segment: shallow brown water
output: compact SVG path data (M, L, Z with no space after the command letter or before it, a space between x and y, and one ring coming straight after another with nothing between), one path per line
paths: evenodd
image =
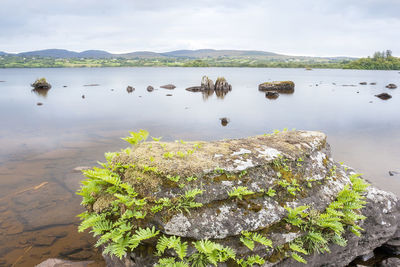
M400 76L397 72L326 70L277 69L153 68L116 68L110 69L28 69L0 70L0 80L6 80L0 87L0 266L32 266L48 258L56 257L73 260L94 260L97 266L103 264L99 252L92 247L94 240L88 233L77 233L78 220L75 216L84 210L79 204L81 197L74 195L83 176L72 170L78 166L92 166L103 159L103 152L118 150L128 145L118 138L125 136L129 130L146 129L154 136L163 136L163 140L211 140L242 137L270 132L274 129L293 128L311 130L320 130L328 134L328 140L332 147L334 158L356 169L377 186L400 195L400 176L389 177L388 170L400 170L400 89L390 90L383 87L388 83L400 83ZM214 79L218 76L225 76L234 89L226 95L204 95L184 91L186 87L197 85L204 73ZM268 100L257 89L257 84L270 80L295 80L296 90L293 95L282 95L276 100ZM29 86L36 78L46 76L54 87L43 95L32 92ZM159 85L173 83L178 87L174 90L157 90L149 94L145 88L151 84L157 89ZM381 92L389 92L394 96L391 100L383 101L372 96ZM357 84L362 81L377 82L376 86L362 86ZM126 92L126 85L131 85L137 89L131 95ZM229 122L224 128L220 122L221 117L229 117ZM92 83L100 83L95 87L83 87ZM342 84L353 84L357 86L346 87ZM37 106L36 102L43 102L43 106Z

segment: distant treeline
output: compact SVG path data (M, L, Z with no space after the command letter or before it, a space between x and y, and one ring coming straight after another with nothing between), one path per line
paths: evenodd
M392 52L391 50L387 50L383 52L375 52L372 58L371 57L358 59L359 60L352 61L347 64L346 64L344 68L351 69L356 69L379 70L400 70L400 58L392 56Z
M52 58L30 57L12 56L8 55L4 56L0 56L0 68L52 68L75 67L250 67L259 68L263 67L280 68L328 68L351 69L366 69L389 70L400 70L400 58L393 57L391 51L388 50L384 52L376 52L373 57L363 58L356 60L338 60L320 59L312 60L308 59L304 60L256 59L258 58L237 58L225 57L196 59L184 58L135 58L131 59L123 58L96 59L86 58L72 58L68 59L62 58Z

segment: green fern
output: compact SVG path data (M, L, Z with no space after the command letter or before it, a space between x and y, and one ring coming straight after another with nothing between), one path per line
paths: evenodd
M230 191L228 191L229 198L230 197L236 197L241 200L243 196L250 195L254 194L255 192L247 189L249 188L242 186L238 186L236 189L235 187Z
M265 246L266 247L271 247L272 249L272 241L262 235L261 234L247 231L242 231L242 236L240 237L240 241L251 250L253 250L255 246L255 242L259 243Z
M289 247L292 251L301 253L306 255L309 253L301 246L304 244L295 243L291 243L290 242Z
M242 267L247 267L247 266L251 267L255 265L255 264L262 265L265 263L265 260L258 255L253 255L251 256L250 256L245 259L238 259L236 262Z
M141 142L146 140L149 134L147 131L143 130L139 130L139 132L129 132L130 134L130 136L124 138L120 138L131 144L135 146L136 145Z
M307 261L295 252L292 252L291 255L292 258L297 261L301 263L307 264Z
M196 248L198 252L192 255L189 259L193 266L206 266L211 264L217 267L218 263L227 261L229 259L235 260L236 256L235 251L229 247L225 247L217 243L207 240L201 240L199 241L193 242L194 247Z
M163 236L158 239L158 241L156 247L157 251L157 255L160 256L164 253L166 249L172 249L177 253L178 257L182 260L186 257L188 245L186 241L182 243L180 237L172 236L168 238L164 236Z
M189 267L189 266L186 262L180 261L182 262L176 262L175 258L171 257L169 258L163 258L159 260L158 264L155 265L155 267Z
M295 208L285 207L285 208L288 212L287 218L285 218L286 221L291 224L295 226L300 226L306 222L302 219L309 215L303 211L307 210L310 207L308 206L300 206Z

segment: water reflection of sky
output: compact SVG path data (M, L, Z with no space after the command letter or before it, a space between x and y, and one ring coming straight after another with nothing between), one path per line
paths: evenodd
M58 141L72 134L78 140L85 138L96 138L96 133L111 131L121 133L140 128L156 131L154 135L164 135L179 139L218 139L259 134L270 132L274 129L292 128L325 131L337 147L346 142L336 138L340 136L353 139L356 144L359 139L375 140L390 138L384 142L390 151L374 151L378 153L388 153L400 160L399 154L389 144L395 139L390 137L400 132L400 89L392 90L384 88L389 83L400 83L400 73L393 71L323 70L306 71L301 69L200 68L85 68L81 69L0 69L0 80L7 81L0 84L0 143L7 147L0 152L0 161L5 160L12 152L42 146L47 147L56 146ZM234 89L223 97L218 97L215 93L210 95L189 92L184 89L199 84L203 74L214 80L219 76L224 76ZM273 80L293 80L296 85L295 93L291 95L282 95L276 100L267 99L258 89L258 83ZM37 77L45 77L53 85L45 97L31 93L30 85ZM373 96L382 92L389 92L394 97L386 102ZM178 87L174 90L159 89L160 85L173 83ZM222 127L219 118L229 117L229 125ZM129 95L126 90L128 84L137 89ZM377 85L358 85L363 82L377 82ZM145 91L148 85L152 85L156 90L149 92ZM84 84L99 84L99 86L85 87ZM42 102L44 106L37 106L36 102ZM21 142L26 145L21 148Z

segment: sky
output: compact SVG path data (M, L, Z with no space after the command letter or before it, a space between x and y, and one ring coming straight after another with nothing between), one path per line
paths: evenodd
M55 48L77 51L92 50L104 50L114 53L121 53L137 51L147 51L164 52L183 49L226 49L259 50L289 55L328 56L348 56L361 57L372 55L374 51L391 50L395 56L400 56L400 0L237 0L105 0L0 0L0 51L11 52L19 52Z

